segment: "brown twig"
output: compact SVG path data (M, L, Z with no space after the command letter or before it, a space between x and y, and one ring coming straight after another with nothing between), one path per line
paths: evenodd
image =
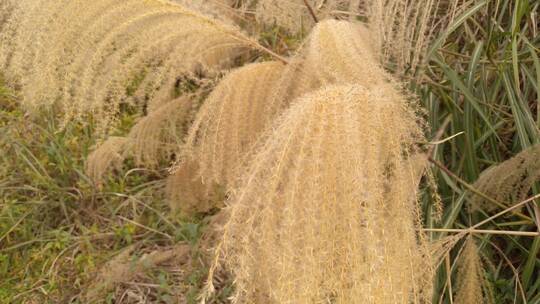
M303 1L307 8L309 12L315 23L318 23L319 22L317 17L313 9L310 4L309 4L307 0L303 0Z

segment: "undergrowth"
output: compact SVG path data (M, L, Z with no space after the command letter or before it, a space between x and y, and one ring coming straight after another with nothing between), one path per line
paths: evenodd
M207 221L202 217L180 218L172 214L162 195L163 184L159 178L167 173L153 170L136 173L121 169L116 174L121 177L108 178L100 189L84 174L84 161L95 142L92 125L82 125L76 122L69 123L59 132L58 120L51 111L28 117L15 103L10 91L0 85L0 150L0 198L0 303L86 303L84 296L102 265L120 252L133 245L136 249L132 259L136 260L152 250L164 250L182 244L189 246L193 258L181 265L163 265L140 272L129 282L116 286L103 295L104 303L114 303L123 297L126 303L144 303L154 301L161 303L196 303L196 297L205 275L204 267L199 260L199 240ZM134 114L125 114L121 119L120 133L134 122ZM224 299L227 295L217 295Z

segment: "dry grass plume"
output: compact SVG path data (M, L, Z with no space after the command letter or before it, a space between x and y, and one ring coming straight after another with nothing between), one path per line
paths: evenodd
M284 68L284 64L277 62L253 63L233 71L223 78L206 100L197 115L188 135L182 156L182 161L192 163L193 165L178 167L177 172L195 166L198 170L192 173L193 180L199 178L209 193L216 185L225 186L238 176L238 170L252 146L266 126L288 105L284 102L270 103L268 97L271 93L274 84ZM177 177L170 177L179 181L178 177L185 173L176 173ZM184 188L179 183L178 189ZM170 191L176 191L174 187Z
M112 136L99 145L94 151L89 154L86 162L86 166L85 170L90 179L99 187L106 181L108 175L116 169L120 169L125 158L125 148L129 141L128 138Z
M415 163L407 157L415 150L414 143L423 138L415 114L403 98L386 94L386 86L367 89L358 85L328 86L298 99L266 134L239 186L233 190L225 212L227 217L210 274L207 292L212 292L212 273L222 265L233 274L236 284L235 302L243 303L419 303L430 298L431 294L429 269L423 268L429 254L424 238L418 234L419 214L416 202L417 182Z
M536 145L524 150L513 157L497 165L490 167L481 174L477 181L473 185L476 189L500 202L509 203L526 199L530 192L534 184L540 180L540 145ZM471 205L472 209L476 210L480 209L493 211L497 207L479 196L475 195L472 200Z
M178 150L183 143L186 134L193 117L193 111L194 103L192 98L188 97L181 97L168 102L161 106L142 118L133 126L128 135L129 143L127 147L128 152L133 158L136 165L147 167L157 167L163 161L168 161L168 165L173 160L173 156Z
M234 59L251 49L256 48L258 44L246 36L236 27L230 24L185 8L178 4L162 0L131 0L125 1L103 0L93 1L73 0L38 1L34 0L17 1L16 6L3 26L0 36L0 66L9 76L9 84L20 89L22 102L27 108L32 109L55 104L59 106L67 120L92 112L103 129L113 121L121 104L125 103L137 106L144 103L163 104L172 98L177 79L184 74L203 73L208 74L231 66Z
M485 277L485 270L484 270L478 248L472 235L470 235L465 242L464 247L459 262L457 272L457 291L454 303L457 304L467 304L476 303L474 304L491 303L485 295L486 294Z

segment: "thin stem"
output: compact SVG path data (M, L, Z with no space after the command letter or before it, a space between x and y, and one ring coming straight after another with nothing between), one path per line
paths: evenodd
M422 231L433 232L444 232L463 233L463 232L467 233L490 234L512 235L519 236L525 236L536 237L540 236L540 232L513 231L499 230L490 230L468 229L458 229L436 228L423 228Z
M506 255L499 247L489 240L485 239L488 243L492 245L494 249L496 249L506 262L512 270L516 281L516 285L517 285L520 291L521 296L523 300L523 304L527 302L525 294L525 291L523 290L523 286L518 272L516 268L515 268L510 260Z
M439 141L442 137L447 128L451 121L452 116L448 115L443 122L433 138L432 141ZM428 148L427 155L430 156L435 157L435 153L436 145L432 145Z
M447 278L447 280L449 296L450 303L453 304L453 291L451 279L451 271L450 256L448 252L445 256L445 263Z
M478 223L471 227L473 229L477 228L482 225L502 215L515 209L532 201L538 198L540 198L540 194L538 194L534 196L529 198L506 209L482 221Z

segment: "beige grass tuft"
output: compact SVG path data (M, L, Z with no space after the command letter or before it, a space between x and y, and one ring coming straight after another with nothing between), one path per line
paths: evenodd
M415 150L414 143L424 139L414 113L404 99L388 94L385 86L367 89L358 85L339 86L329 86L298 99L266 134L239 186L232 191L230 201L224 211L227 217L221 240L218 244L206 292L212 293L212 275L221 265L233 273L236 285L235 302L240 303L347 303L421 303L431 298L430 271L424 267L424 261L430 260L427 246L419 232L419 213L416 201L417 184L416 163L409 158Z
M203 183L201 176L199 174L199 167L197 161L188 161L182 162L166 180L166 186L165 190L170 207L173 211L186 216L192 215L198 213L207 212L214 208L223 207L224 193L224 188L216 183L211 184Z
M94 279L85 291L84 298L88 303L98 303L102 299L119 284L124 282L128 282L134 278L137 274L153 268L169 260L176 259L181 261L185 260L189 257L190 249L188 245L184 244L179 244L169 249L163 250L156 250L143 255L137 259L132 256L136 248L132 245L122 250L118 255L114 257L101 268Z
M123 162L125 157L125 148L129 140L124 137L114 137L110 137L99 145L93 152L89 154L86 163L86 173L89 177L99 188L106 180L107 175L117 169L121 168Z
M392 82L381 66L368 29L363 25L345 21L327 20L317 24L298 53L287 67L278 81L271 98L275 102L286 100L290 101L316 89L332 84L355 83L367 87Z
M192 99L188 97L180 97L169 102L156 109L138 121L132 128L128 136L129 142L127 149L129 153L134 159L136 165L153 168L158 166L162 160L171 162L173 154L177 152L179 147L183 144L184 139L193 116L192 108L194 104Z
M222 80L209 96L199 111L186 140L183 157L187 162L194 162L198 169L198 174L192 178L200 177L202 182L210 189L218 185L225 186L239 175L238 170L247 153L255 142L262 131L287 105L283 102L270 103L268 97L272 92L273 85L282 72L284 65L278 62L265 62L247 65L231 72Z
M187 73L209 73L230 67L234 60L249 49L257 48L258 44L243 34L234 26L185 8L177 4L161 0L128 0L124 1L108 0L87 1L83 0L57 0L51 1L21 0L11 17L3 27L0 36L0 66L5 68L12 85L20 87L23 103L30 109L58 104L67 119L94 112L100 125L107 126L115 117L121 103L136 104L146 102L160 104L170 101L178 77Z
M465 242L465 243L458 266L458 272L457 277L458 283L457 288L457 292L454 303L457 304L469 304L473 303L478 304L486 303L486 299L483 292L484 280L484 270L482 264L481 258L479 254L479 250L472 236L469 236Z
M497 165L491 167L483 172L473 186L481 192L486 194L496 200L503 203L508 203L525 200L530 192L533 185L540 180L540 145L536 145L523 151L511 158ZM472 200L471 204L472 210L476 210L480 209L493 211L498 207L479 196L475 195Z

